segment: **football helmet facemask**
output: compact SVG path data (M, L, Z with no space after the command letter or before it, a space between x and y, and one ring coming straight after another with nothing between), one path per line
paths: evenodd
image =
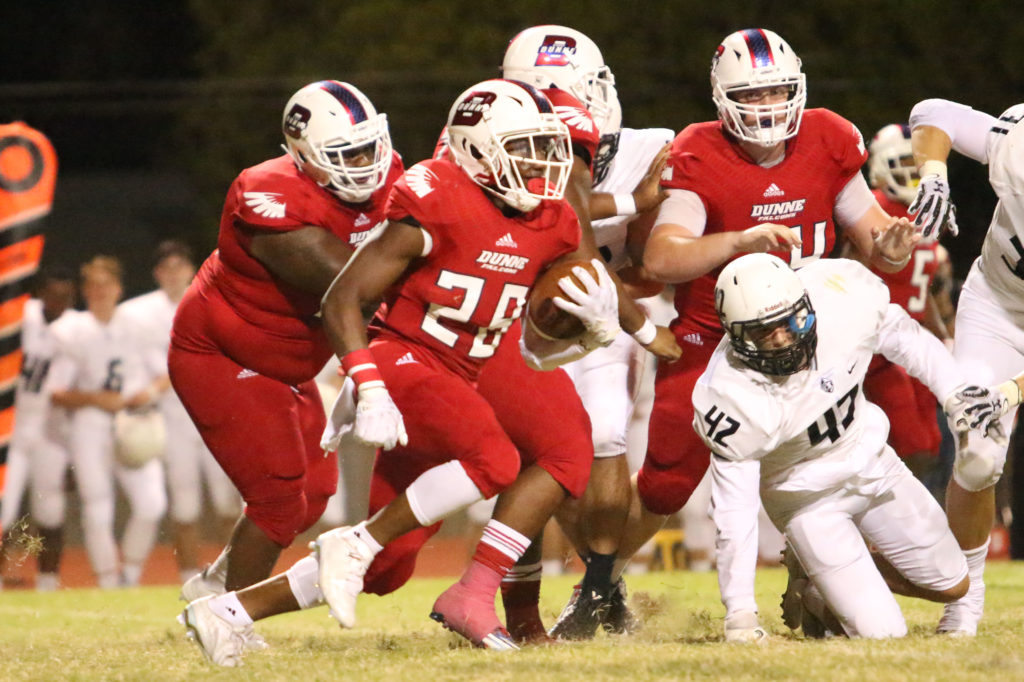
M573 163L568 129L555 113L549 100L534 87L517 81L494 79L475 84L460 95L451 108L447 124L448 142L453 160L482 188L519 211L530 212L546 199L562 199Z
M801 61L784 40L772 31L764 29L746 29L727 36L718 47L712 60L711 71L712 96L723 124L730 133L741 140L765 147L770 147L797 135L806 101L805 75L801 72ZM786 100L775 103L742 102L737 98L742 91L764 89L780 89L788 95Z
M569 92L583 103L590 113L602 135L613 132L611 128L612 119L618 115L621 126L621 112L613 75L596 44L586 35L569 27L556 25L541 25L526 29L514 37L507 47L502 66L502 74L504 78L522 81L540 89L555 87Z
M871 140L868 148L869 154L868 166L870 186L881 189L890 199L909 205L914 201L920 181L920 176L915 163L911 145L911 134L908 126L903 124L890 124L880 129Z
M299 170L347 203L361 203L369 199L374 192L385 184L392 161L392 148L386 115L377 112L368 98L354 86L340 81L325 80L307 85L294 94L285 106L282 124L285 140L284 148L291 156Z
M732 349L746 365L764 374L779 376L791 375L809 367L814 357L817 341L815 313L805 289L795 272L782 260L769 254L757 253L743 256L729 263L720 273L715 290L716 310L722 325L729 337Z

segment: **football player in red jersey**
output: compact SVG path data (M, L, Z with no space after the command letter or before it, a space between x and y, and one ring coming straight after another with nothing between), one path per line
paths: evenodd
M711 64L711 85L720 120L687 126L674 140L662 182L669 195L661 207L644 252L645 273L653 279L677 284L675 301L678 315L671 326L684 350L682 362L658 366L646 459L637 477L640 513L631 515L620 555L629 556L686 502L708 467L709 453L694 430L679 427L706 416L694 415L691 400L692 389L723 334L715 309L714 286L721 267L742 253L775 251L794 269L833 253L837 242L836 220L866 261L886 271L905 267L917 236L907 219L893 219L878 205L859 171L867 154L860 134L853 124L825 108L805 110L806 86L799 59L782 37L766 29L747 29L728 35L718 47ZM725 627L727 640L761 639L766 635L758 624L753 579L756 556L756 507L739 500L736 508L716 507L719 582L727 612Z
M332 353L318 314L321 297L357 247L383 219L387 193L404 168L400 157L392 150L386 116L377 112L367 97L352 85L336 81L320 81L299 89L286 104L282 121L286 153L245 170L231 184L222 214L217 249L206 259L176 312L169 355L169 374L173 385L210 450L241 493L246 506L228 544L216 562L182 588L187 599L250 585L269 577L282 549L319 518L329 497L336 490L337 468L335 457L325 457L319 443L326 422L314 378Z
M252 620L326 602L343 627L354 626L356 597L363 591L384 594L399 588L411 575L416 554L448 514L506 490L454 600L450 589L436 601L432 617L482 647L517 649L496 617L493 601L502 577L566 494L578 496L586 485L589 461L572 453L548 452L544 460L520 462L520 455L473 384L511 322L520 316L530 285L552 262L580 257L580 223L563 196L571 162L568 132L542 93L515 81L491 80L472 86L455 101L448 120L451 159L430 159L414 166L396 183L389 201L386 228L360 250L325 295L322 312L328 334L350 382L335 406L325 441L329 447L340 428L351 428L357 438L382 448L373 473L370 520L322 534L314 545L314 555L299 561L283 575L246 590L192 602L180 618L212 661L227 665L238 664L245 645L231 634L251 626ZM588 328L581 341L557 342L540 337L531 325L523 332L522 353L534 368L551 366L580 356L619 332L621 326L634 332L646 323L642 312L626 305L619 313L618 285L597 260L597 280L579 270L585 288L567 286L565 304ZM385 303L367 334L359 308L383 296ZM657 345L667 339L659 333L650 349L671 354Z
M919 478L935 464L941 440L934 396L922 383L907 374L905 369L876 354L864 382L865 395L890 416L889 444ZM913 156L909 126L902 124L890 124L880 129L869 142L868 179L876 199L885 211L894 217L906 217L908 208L915 198L920 177ZM908 266L897 272L886 272L876 268L871 269L888 285L891 302L900 305L919 323L952 348L952 333L942 318L933 290L933 283L940 264L940 244L933 240L923 240L917 243Z

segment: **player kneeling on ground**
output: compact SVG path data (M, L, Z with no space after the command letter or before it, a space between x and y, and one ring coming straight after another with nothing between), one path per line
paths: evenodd
M881 353L927 385L941 401L957 430L981 429L993 437L1003 437L996 419L1011 406L1002 388L967 387L947 349L896 305L890 305L886 286L856 261L823 259L794 273L782 260L766 254L750 254L724 267L715 290L716 309L726 333L693 391L694 427L712 451L712 504L720 535L739 537L745 529L719 510L757 505L759 489L767 513L791 546L790 570L807 572L792 576L783 620L811 634L811 621L826 623L817 630L873 638L905 636L906 624L892 592L944 603L960 598L968 589L967 564L938 504L886 443L889 424L882 410L864 398L862 384L873 353ZM878 549L875 560L865 541Z

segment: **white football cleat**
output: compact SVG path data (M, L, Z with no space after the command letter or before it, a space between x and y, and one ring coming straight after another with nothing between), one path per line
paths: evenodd
M176 619L187 628L187 637L195 642L210 661L217 665L228 667L240 666L245 648L244 628L235 627L215 614L209 607L209 602L213 597L205 597L189 604Z
M945 604L943 614L936 629L938 633L956 637L974 637L977 633L977 629L983 613L985 587L983 581L979 588L972 582L968 593L960 599L950 603Z
M363 588L363 578L374 557L373 551L348 527L341 527L321 534L310 546L318 562L319 586L329 607L330 615L336 619L342 627L353 628L356 622L355 608L357 598Z
M761 626L756 612L746 610L733 613L726 616L724 625L725 641L732 643L765 643L768 638L767 632Z
M190 603L204 597L218 595L222 594L226 591L224 582L209 574L210 565L201 571L197 573L183 583L179 599Z

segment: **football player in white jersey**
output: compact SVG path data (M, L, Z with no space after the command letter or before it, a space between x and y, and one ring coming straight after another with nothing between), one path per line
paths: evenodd
M892 592L947 603L966 594L969 569L939 505L886 443L889 423L882 410L865 399L861 386L873 354L879 352L906 368L939 398L959 431L977 428L982 436L999 434L998 417L1008 408L999 388L969 387L946 347L889 300L888 287L859 263L843 259L817 261L795 272L782 260L769 254L749 254L730 263L721 271L715 290L715 307L726 333L693 390L694 428L711 451L713 513L720 528L732 521L721 518L721 509L738 509L740 500L756 506L759 494L774 525L784 533L806 576L792 581L784 601L784 620L793 628L803 619L823 621L826 607L839 621L831 626L851 637L901 637L908 631ZM865 541L878 549L879 569ZM803 602L791 597L798 588Z
M120 409L140 407L153 401L156 392L147 384L130 319L118 312L117 305L122 293L122 269L119 260L108 256L96 256L81 267L81 288L88 310L60 320L52 328L59 342L52 369L52 404L70 410L69 443L71 463L82 504L82 522L87 552L101 589L138 584L145 561L152 549L160 521L167 509L162 466L157 458L131 470L114 460L113 417ZM118 547L114 537L115 477L129 501L131 511L122 540L123 568L119 568Z
M118 312L130 318L144 363L157 396L156 403L165 422L167 436L164 463L170 502L169 511L176 558L182 583L198 573L200 536L198 523L202 509L204 479L218 523L217 527L225 541L240 511L239 498L230 480L213 458L170 384L167 368L167 358L172 323L177 306L195 274L196 268L190 247L177 240L168 240L158 244L152 274L159 288L121 303Z
M0 525L6 530L12 528L25 491L29 490L29 511L42 543L37 559L39 570L36 580L37 591L51 591L59 587L58 570L62 549L65 502L64 477L67 466L65 436L66 424L59 410L50 409L47 379L57 344L50 325L65 315L71 315L76 293L75 277L56 268L39 272L36 279L36 296L25 303L21 333L22 365L15 396L16 420L10 448L3 510ZM4 555L0 552L0 566Z
M556 88L571 93L586 107L600 131L600 141L593 163L589 215L594 240L609 269L619 273L629 293L637 297L658 292L645 291L635 277L632 256L638 264L641 256L630 227L640 214L651 214L665 196L658 182L674 132L663 128L641 129L621 128L622 113L613 75L596 44L584 34L566 26L542 25L526 29L512 39L503 58L502 75L543 88ZM599 625L617 634L629 630L629 617L625 601L625 584L611 581L616 554L629 508L629 468L626 458L627 432L635 393L631 375L638 346L629 335L621 332L615 342L563 367L572 380L591 420L595 458L587 490L582 500L567 500L556 515L584 561L587 571L549 634L559 639L585 639L593 637ZM502 595L507 598L516 587L509 582L540 578L540 565L520 565L506 577Z
M989 166L989 181L998 199L982 248L967 277L959 299L954 336L954 356L966 372L981 381L990 381L1024 370L1024 170L1024 124L1024 104L1013 105L998 118L946 100L930 99L918 103L911 112L912 146L921 175L917 197L909 209L926 238L936 238L944 228L956 235L955 209L951 202L946 162L951 149ZM971 433L959 445L953 473L945 496L950 525L970 564L971 589L965 598L946 606L938 631L961 635L975 635L984 605L984 568L995 507L994 487L1000 476L1006 459L1006 445ZM1015 410L1004 415L1002 426L1009 431ZM1012 386L1007 385L1011 402L1016 399Z

